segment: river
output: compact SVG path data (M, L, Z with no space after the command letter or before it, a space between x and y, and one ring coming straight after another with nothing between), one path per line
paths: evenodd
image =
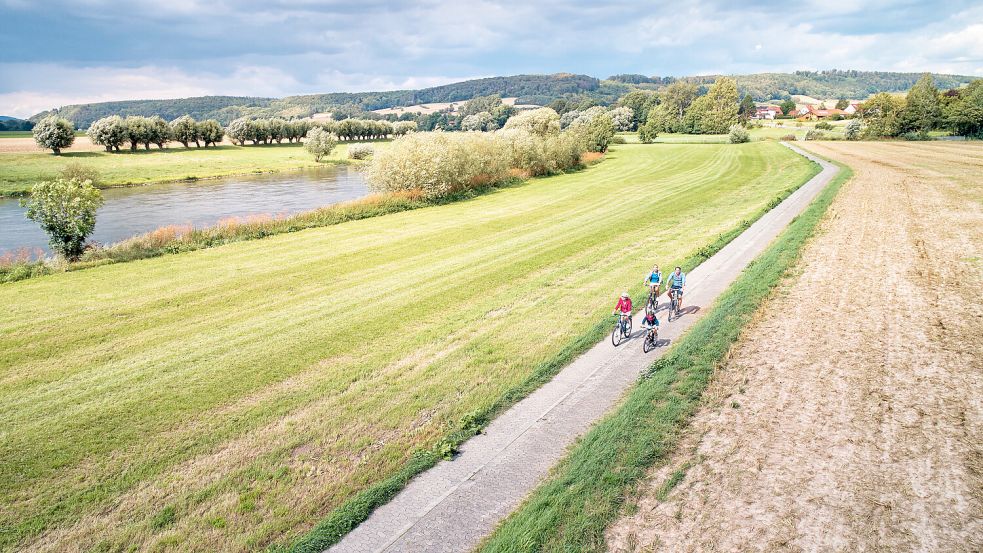
M98 211L95 231L88 240L103 244L109 244L168 225L192 224L198 227L212 225L223 218L265 214L291 214L364 196L368 190L361 173L347 166L332 166L315 169L146 185L102 190L105 204ZM25 208L21 207L16 199L0 199L0 255L25 248L49 251L46 236L37 224L24 216Z

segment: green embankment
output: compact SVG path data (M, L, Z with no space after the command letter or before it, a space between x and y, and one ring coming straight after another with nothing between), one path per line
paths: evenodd
M556 469L548 481L541 485L520 508L507 519L486 542L482 549L483 553L529 551L602 551L606 549L604 530L618 515L639 481L651 467L663 461L672 450L687 421L699 406L700 399L716 368L764 299L790 270L841 186L853 173L842 165L841 172L820 194L805 212L793 221L772 245L754 261L718 300L710 312L701 320L663 357L652 366L646 376L631 390L623 404L588 432ZM671 474L659 492L665 494L686 475L678 472Z
M179 180L207 178L259 172L268 172L318 166L300 143L285 144L236 146L226 145L215 147L186 149L182 146L173 144L162 150L156 149L111 153L95 151L73 153L70 149L58 157L48 153L0 153L0 196L26 194L37 181L53 177L70 162L76 162L93 168L99 172L101 186L117 186ZM330 162L341 162L347 157L347 144L341 143L326 160Z
M703 251L815 173L815 166L773 142L741 145L618 146L603 163L581 172L533 181L461 202L188 253L31 280L0 286L0 414L5 422L0 447L0 549L31 546L40 535L58 528L57 544L94 548L170 546L203 550L250 550L297 535L359 492L404 470L415 452L435 450L466 422L528 392L537 374L595 328L622 289L637 282L654 260L667 264Z

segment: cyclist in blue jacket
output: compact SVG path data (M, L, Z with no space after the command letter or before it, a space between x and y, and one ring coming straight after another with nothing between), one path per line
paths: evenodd
M679 309L682 309L682 301L686 278L686 274L682 272L680 267L676 266L674 270L667 279L668 291L671 297L674 293L677 297L677 304Z

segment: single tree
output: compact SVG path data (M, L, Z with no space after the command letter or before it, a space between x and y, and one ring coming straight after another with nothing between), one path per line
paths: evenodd
M656 108L652 108L646 119L646 122L639 127L639 140L643 143L652 143L656 138L661 128L662 123L659 119L660 111Z
M148 136L149 141L147 144L147 150L150 143L156 144L158 148L163 149L164 145L171 140L170 128L166 121L159 116L154 115L147 120Z
M250 129L249 120L245 118L239 118L231 122L226 130L227 133L233 143L242 146L244 145L246 140L250 138L251 131Z
M848 99L844 98L840 98L837 102L835 106L835 109L842 110L846 109L849 105Z
M197 123L194 119L188 115L184 115L174 120L170 123L171 134L174 140L182 144L185 148L189 148L189 142L195 142L197 147L200 147Z
M788 116L792 116L796 108L796 102L790 98L786 98L788 99L783 100L779 105L784 115Z
M92 184L90 180L69 179L57 179L38 183L32 188L31 197L21 203L27 207L26 217L38 223L48 235L50 244L53 250L70 260L77 260L84 251L85 241L95 228L97 210L104 203L101 194Z
M305 149L312 154L316 162L320 162L322 158L330 153L336 145L337 141L335 136L319 127L314 127L308 131L304 144Z
M900 115L900 133L910 132L927 133L939 126L942 120L942 114L939 97L939 92L930 73L925 73L916 83L907 94L904 111Z
M114 115L94 121L90 126L86 133L90 140L95 144L104 146L107 152L115 151L119 151L120 147L127 139L127 133L126 126L123 119L119 115Z
M50 116L43 119L36 124L33 130L33 136L35 141L40 147L53 150L54 155L60 155L62 149L68 148L73 144L75 137L73 124L67 119L54 116Z
M735 81L728 77L721 77L711 86L706 95L700 97L695 100L686 112L683 119L683 131L698 134L726 134L731 126L738 121L738 94Z
M749 120L755 115L756 109L753 99L750 94L745 94L740 104L738 112L739 116L739 120L741 123L746 125Z
M196 124L196 139L203 141L206 148L210 145L216 146L223 141L225 131L219 122L213 119L210 119Z

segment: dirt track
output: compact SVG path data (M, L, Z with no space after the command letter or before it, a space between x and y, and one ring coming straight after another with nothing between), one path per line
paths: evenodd
M979 144L811 143L809 149L853 166L856 177L843 187L819 233L803 254L798 271L763 309L712 384L705 405L692 422L672 462L651 474L635 512L609 529L609 546L612 551L983 551L983 250L983 148ZM681 482L660 501L657 492L677 468L687 471Z

